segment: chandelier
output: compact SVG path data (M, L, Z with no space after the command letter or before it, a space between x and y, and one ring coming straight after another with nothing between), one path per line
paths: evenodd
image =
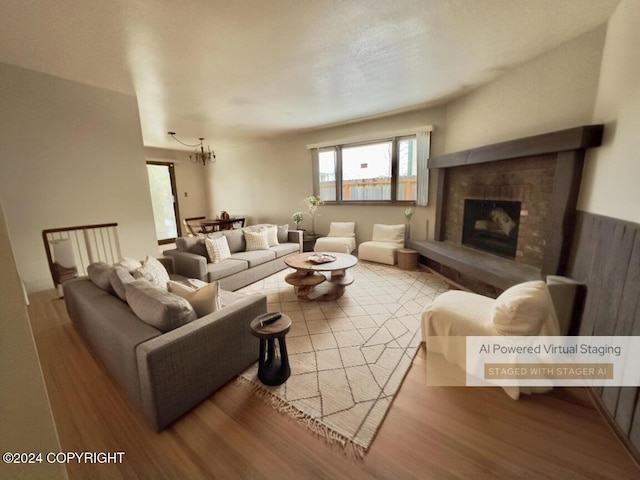
M169 135L175 140L181 144L188 147L195 148L194 153L189 155L189 157L192 163L201 163L204 167L208 164L214 164L216 160L215 152L212 151L208 145L206 152L203 145L204 138L202 137L199 138L200 142L197 144L188 144L183 142L176 137L176 132L168 132Z

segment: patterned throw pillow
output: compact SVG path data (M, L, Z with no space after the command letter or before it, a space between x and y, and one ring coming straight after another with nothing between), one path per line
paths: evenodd
M267 230L265 229L257 232L253 232L245 230L244 233L246 244L246 251L265 250L269 250L269 245L267 235Z
M162 263L154 257L147 256L142 266L132 272L133 277L137 279L145 279L153 285L166 290L168 281L170 280L168 272Z
M218 263L225 259L230 257L231 255L227 239L225 236L214 238L206 238L205 243L210 262L213 263Z
M218 282L216 281L206 284L199 288L192 286L188 286L178 282L170 281L168 285L168 291L187 300L194 309L199 318L221 309L218 288Z

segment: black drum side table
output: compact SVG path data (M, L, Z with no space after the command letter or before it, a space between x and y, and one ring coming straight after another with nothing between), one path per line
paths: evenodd
M281 314L280 318L272 324L263 326L260 325L261 315L250 322L252 334L260 339L260 344L258 374L260 381L266 385L273 386L279 385L285 382L290 376L290 368L286 346L285 337L289 331L292 324L291 319L285 314Z

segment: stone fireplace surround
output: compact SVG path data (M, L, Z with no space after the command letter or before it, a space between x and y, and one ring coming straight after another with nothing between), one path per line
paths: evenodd
M438 180L435 235L435 240L408 240L408 247L416 249L421 255L421 261L452 279L480 293L495 296L510 286L523 281L564 274L572 241L576 208L586 149L601 145L603 125L591 125L578 127L481 147L432 158L429 162L430 169L439 169ZM461 244L464 206L464 199L511 200L522 202L516 258L512 260L487 253Z

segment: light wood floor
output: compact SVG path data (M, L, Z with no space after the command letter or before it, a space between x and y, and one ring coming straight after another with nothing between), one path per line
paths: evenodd
M514 402L498 388L427 387L425 376L425 351L421 348L371 448L362 460L349 457L337 446L327 444L293 419L277 412L234 382L229 383L187 415L159 434L152 431L92 354L67 317L64 303L51 291L32 295L29 311L46 383L63 451L125 452L122 464L68 464L70 479L166 478L179 479L217 478L222 479L317 478L346 479L553 478L625 479L640 478L640 471L594 407L587 392L581 389L556 389L549 394L532 396Z

